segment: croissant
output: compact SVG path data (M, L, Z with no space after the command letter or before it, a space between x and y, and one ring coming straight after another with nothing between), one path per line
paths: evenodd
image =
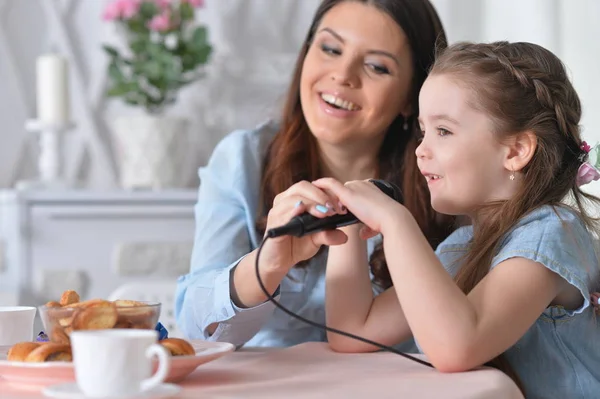
M39 347L42 343L32 342L20 342L13 345L9 350L7 356L7 360L12 361L25 361L26 357L35 349Z
M72 354L70 345L66 344L50 343L43 343L28 354L24 361L27 362L41 362L60 361L64 361L68 362L72 361Z
M158 342L169 351L172 356L186 356L195 355L195 350L190 343L185 340L176 338L167 338Z

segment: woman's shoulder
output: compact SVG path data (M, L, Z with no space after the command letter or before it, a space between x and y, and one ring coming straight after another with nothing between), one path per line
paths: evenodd
M269 120L251 129L237 129L224 136L216 146L211 157L211 161L216 157L224 156L229 157L229 156L237 158L242 157L254 156L258 159L262 160L266 153L266 149L278 130L278 123Z
M270 120L252 129L243 129L235 130L223 137L215 147L206 165L199 170L200 178L209 174L223 180L222 183L237 184L241 181L246 181L252 176L258 177L260 175L264 158L268 147L274 136L277 132L277 124Z

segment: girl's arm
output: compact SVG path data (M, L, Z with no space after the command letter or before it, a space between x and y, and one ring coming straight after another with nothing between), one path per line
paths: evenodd
M460 290L450 275L442 266L420 231L413 217L405 208L400 208L393 222L383 227L385 253L392 279L397 290L397 295L413 333L424 352L435 367L443 371L465 371L481 365L502 353L517 342L534 323L540 315L564 287L564 280L541 264L525 258L511 258L497 265L467 296Z
M568 286L567 281L541 264L522 257L512 257L497 265L467 296L457 286L450 275L444 268L420 230L416 222L408 210L382 193L370 182L354 182L344 185L332 179L321 179L314 184L329 192L370 228L383 234L386 259L394 285L397 298L413 335L433 365L443 371L465 371L481 365L507 350L521 338L558 294ZM367 324L393 327L389 317L399 318L399 307L383 297L379 300L375 300L363 324L355 327L359 330L366 329Z
M385 291L374 299L372 283L370 278L366 242L359 237L359 224L340 229L349 237L347 243L340 246L333 246L329 248L326 275L326 315L327 325L371 340L386 345L393 345L410 337L410 330L406 322L393 288ZM334 333L328 332L327 336L329 344L333 350L341 352L366 352L378 350L377 347Z

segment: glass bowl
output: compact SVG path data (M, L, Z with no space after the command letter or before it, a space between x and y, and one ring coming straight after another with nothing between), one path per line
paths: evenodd
M44 326L44 331L51 342L62 343L70 343L69 334L75 330L91 330L121 328L146 329L155 329L160 315L161 303L157 302L151 302L124 300L109 301L98 299L87 300L62 307L45 305L37 307Z

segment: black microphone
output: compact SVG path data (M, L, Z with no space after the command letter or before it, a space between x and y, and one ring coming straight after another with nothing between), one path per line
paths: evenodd
M272 238L287 235L298 237L326 230L330 230L360 222L352 213L348 212L342 215L338 214L322 218L318 218L308 213L304 213L291 219L291 221L282 226L267 230L267 237ZM395 184L382 180L370 179L369 181L379 188L384 193L393 199L401 203L403 202L402 192Z

